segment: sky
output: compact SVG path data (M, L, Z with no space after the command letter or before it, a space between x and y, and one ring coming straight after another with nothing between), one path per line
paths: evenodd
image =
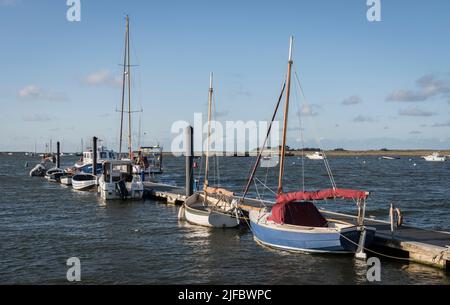
M289 36L294 35L294 69L297 73L306 99L301 98L294 78L289 125L288 146L301 147L299 116L301 112L305 146L353 149L450 149L450 1L381 0L381 22L369 22L366 15L369 8L364 0L333 1L329 0L302 1L228 0L155 1L81 0L81 22L69 22L66 17L68 7L65 0L0 0L0 103L0 151L33 151L35 143L42 152L48 140L61 141L64 151L79 151L82 137L87 143L94 136L98 136L104 144L117 150L121 96L121 65L123 54L125 15L130 15L132 63L139 66L132 68L133 111L143 109L143 114L133 113L133 138L136 142L141 129L141 145L163 144L168 151L176 134L171 133L171 125L178 120L193 122L195 112L206 112L210 71L214 73L216 114L218 120L268 120L271 116L286 74Z

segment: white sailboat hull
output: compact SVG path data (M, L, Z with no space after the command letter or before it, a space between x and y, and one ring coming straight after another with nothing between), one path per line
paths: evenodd
M187 199L186 202L181 209L179 215L179 219L183 219L192 224L198 225L206 227L217 228L231 228L239 226L239 220L233 213L228 213L225 209L221 210L213 210L209 207L203 204L204 199L204 195L197 193Z

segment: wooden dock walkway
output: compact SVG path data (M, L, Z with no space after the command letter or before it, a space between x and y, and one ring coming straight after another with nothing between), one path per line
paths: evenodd
M400 257L407 260L440 268L450 270L450 232L441 232L405 226L395 228L394 233L391 232L391 226L389 222L368 218L365 224L376 228L376 236L374 241L373 248L376 253L381 253L387 256L391 256ZM157 200L162 200L170 204L181 204L186 200L185 188L150 182L145 182L145 188L149 196ZM321 210L325 217L336 219L356 224L357 216ZM247 211L260 209L260 207L255 205L240 205L243 210ZM274 203L269 202L264 202L269 205Z

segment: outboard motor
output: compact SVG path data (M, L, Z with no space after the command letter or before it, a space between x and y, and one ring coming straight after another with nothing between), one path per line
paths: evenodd
M126 200L128 196L128 191L126 187L126 184L124 180L120 180L116 185L116 189L117 188L122 200Z

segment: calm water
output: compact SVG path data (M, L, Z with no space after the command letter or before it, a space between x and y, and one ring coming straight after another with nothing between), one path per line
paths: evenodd
M37 161L23 156L0 156L0 284L66 284L66 260L70 257L80 257L82 266L82 283L87 284L352 284L367 283L365 277L366 267L351 257L306 255L273 250L257 245L248 230L211 230L177 222L177 208L150 201L129 203L102 203L95 193L82 193L54 184L47 183L44 179L27 177L29 169L23 166L27 160L33 166ZM407 223L432 229L450 230L450 163L427 163L419 159L390 161L373 158L334 158L329 160L339 187L366 189L373 192L369 205L369 215L387 219L389 202L394 202L404 213ZM382 284L450 284L450 277L440 270L419 265L382 259ZM252 158L219 158L220 170L213 171L222 184L236 191L241 191L251 166ZM305 161L305 183L309 189L330 187L326 172L321 162ZM166 173L159 179L163 182L182 186L184 182L183 159L165 158ZM293 157L288 160L286 191L300 188L302 172L301 160ZM353 203L327 202L321 207L339 211L354 211ZM271 187L275 185L274 170L260 170L257 177ZM259 193L269 200L272 194L259 185ZM67 157L63 159L63 165L72 165L75 159Z

